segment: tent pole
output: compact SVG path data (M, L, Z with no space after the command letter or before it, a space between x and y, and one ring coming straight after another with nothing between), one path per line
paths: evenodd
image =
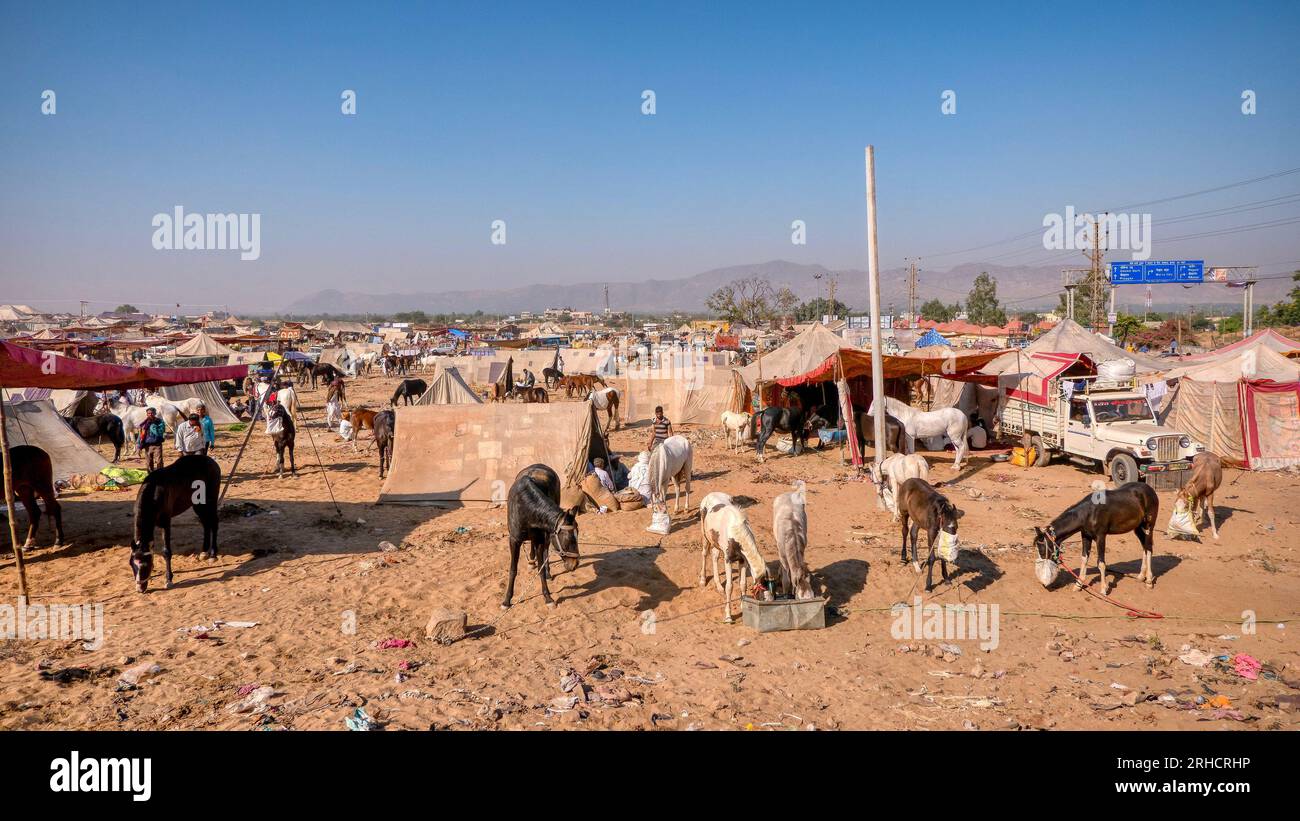
M222 502L232 482L243 454L254 430L258 419L265 405L265 398L272 392L269 385L268 390L258 400L244 440L237 454L218 499L218 506ZM284 359L281 359L274 370L271 380L272 386L278 378Z
M16 513L14 505L14 487L5 412L4 408L5 404L2 389L0 389L0 450L2 450L3 474L9 533L15 557L15 566L18 574L20 599L24 605L28 595L28 588L26 576L23 549L18 540L16 525ZM32 511L28 511L28 515L32 516Z

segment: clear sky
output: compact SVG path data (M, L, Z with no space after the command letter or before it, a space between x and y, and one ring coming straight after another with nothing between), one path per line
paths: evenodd
M529 283L687 276L709 268L780 258L835 267L865 267L863 146L876 145L882 266L920 255L931 269L990 258L1005 264L1051 259L1038 237L962 254L930 256L1040 230L1045 213L1147 202L1300 166L1300 3L897 4L535 3L4 3L0 20L0 301L74 309L76 299L277 310L300 294L324 288L377 292L506 287ZM1300 224L1161 244L1159 239L1300 216L1300 203L1275 205L1157 228L1155 257L1277 264L1300 259ZM243 262L235 252L167 252L151 247L153 215L181 205L189 211L261 214L261 258ZM1146 208L1157 220L1300 194L1300 173L1249 186ZM356 116L339 112L344 88L357 91ZM790 223L807 224L807 245L792 246ZM507 245L489 242L496 219L507 222ZM56 91L57 114L41 114L43 90ZM1244 89L1256 92L1257 114L1241 114ZM941 93L956 91L956 114L941 114ZM644 89L656 93L656 114L641 114Z

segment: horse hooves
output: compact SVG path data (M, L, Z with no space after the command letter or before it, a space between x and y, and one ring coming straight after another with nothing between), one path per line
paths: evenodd
M545 606L549 609L554 609L558 606L555 601L547 601Z
M507 602L508 603L503 603L500 605L500 609L504 611L509 609L511 608L511 604Z
M922 568L919 562L912 562L912 567L917 574L922 573Z

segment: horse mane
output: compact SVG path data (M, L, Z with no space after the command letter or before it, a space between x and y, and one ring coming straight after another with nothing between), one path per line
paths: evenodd
M757 578L766 574L766 564L758 547L756 538L748 521L741 509L732 503L727 512L726 537L740 545L743 560L750 566L751 573Z

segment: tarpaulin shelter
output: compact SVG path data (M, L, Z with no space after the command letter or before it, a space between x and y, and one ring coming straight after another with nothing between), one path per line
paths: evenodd
M428 389L421 395L415 404L420 405L473 404L482 404L482 398L469 387L455 367L438 368L437 374L429 385Z
M934 328L929 328L916 341L914 347L919 349L937 345L942 346L950 346L950 342L946 339Z
M398 407L392 464L379 494L379 503L466 505L503 504L518 472L531 464L545 464L557 472L564 487L577 486L586 474L589 460L595 456L607 456L596 415L589 401L543 404L494 403Z
M119 365L73 358L20 346L0 341L0 386L22 386L61 389L97 390L142 387L160 388L166 385L187 384L195 382L240 379L247 375L247 367L241 365L192 368L172 368Z
M666 417L676 425L719 425L721 412L743 410L746 391L743 383L738 380L733 369L698 365L677 369L632 369L618 383L622 397L621 409L626 424L652 419L655 406L663 406Z
M203 331L199 331L192 338L166 353L149 357L151 364L160 367L197 367L210 366L228 362L230 358L236 351L218 342Z
M231 411L220 391L218 384L214 382L203 382L183 385L166 386L160 389L161 396L171 401L179 401L191 398L199 398L203 403L208 415L216 425L236 424L240 421Z
M1009 373L1026 362L1026 355L1041 353L1085 354L1096 364L1110 360L1125 359L1132 360L1138 373L1151 373L1167 369L1170 362L1143 354L1127 351L1085 328L1073 320L1065 319L1025 348L1007 352L992 361L982 371L987 374L1000 375Z
M5 402L5 427L10 449L19 445L31 445L42 449L51 458L55 481L64 480L75 474L94 475L111 464L75 431L57 411L49 399L28 401Z
M30 401L46 399L50 400L59 414L65 418L93 415L100 400L92 391L64 389L54 390L46 388L3 388L4 399L11 401Z
M1266 328L1257 332L1246 338L1209 352L1178 358L1177 363L1210 361L1220 359L1226 355L1264 347L1287 357L1300 357L1300 342L1291 339L1270 328Z
M1255 470L1276 470L1300 464L1300 363L1287 358L1266 344L1234 349L1208 361L1181 366L1163 375L1178 380L1168 419L1170 425L1186 433L1231 464Z
M614 350L609 348L562 348L559 352L557 363L562 361L562 365L556 365L564 374L597 375L604 377L613 375L616 369L615 354Z

